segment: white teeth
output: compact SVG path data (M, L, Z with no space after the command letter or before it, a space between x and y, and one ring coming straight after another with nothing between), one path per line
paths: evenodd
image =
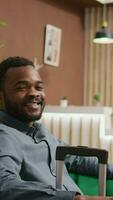
M42 102L31 102L27 103L27 105L32 104L40 104Z
M32 108L37 109L39 106L39 104L32 102L34 103L28 103L27 106Z

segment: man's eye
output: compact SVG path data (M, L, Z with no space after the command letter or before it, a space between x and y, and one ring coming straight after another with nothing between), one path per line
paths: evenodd
M26 89L26 86L24 85L20 85L15 88L18 90L22 90Z
M40 91L44 90L44 87L42 86L36 86L36 89Z
M37 87L37 90L42 91L43 89L43 87Z

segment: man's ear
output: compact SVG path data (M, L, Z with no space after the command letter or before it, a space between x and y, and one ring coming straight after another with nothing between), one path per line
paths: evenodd
M4 107L4 100L3 93L4 92L0 91L0 108Z

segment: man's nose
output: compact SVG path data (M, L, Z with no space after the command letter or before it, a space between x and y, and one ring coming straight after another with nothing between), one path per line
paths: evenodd
M39 94L40 92L34 87L30 87L28 91L28 95L33 95L34 96Z
M31 87L29 90L27 95L32 98L35 98L33 97L40 99L44 98L45 97L45 93L42 91L38 91L35 87Z

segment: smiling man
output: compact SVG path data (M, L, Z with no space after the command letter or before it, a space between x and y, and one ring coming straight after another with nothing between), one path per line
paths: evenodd
M40 77L38 72L34 68L32 63L28 62L28 67L24 66L26 60L21 60L21 62L23 61L23 62L22 66L14 66L8 69L6 74L2 74L6 72L1 73L0 78L2 82L1 88L2 90L1 96L4 110L7 110L7 112L18 119L25 122L29 125L35 120L40 119L45 103L45 96L44 92L43 83ZM2 67L4 71L5 71L5 68L3 63Z
M43 82L40 77L39 73L35 68L33 62L25 58L17 57L10 57L0 63L0 100L2 108L0 112L0 200L61 200L86 199L88 198L83 196L77 195L82 193L69 176L65 167L65 173L64 180L63 191L57 191L55 186L56 174L55 159L55 155L56 147L61 144L58 140L53 137L46 128L42 124L35 122L35 121L40 119L45 105L45 96ZM75 166L76 170L81 171L86 174L91 175L97 175L97 159L84 159L76 157L73 159L69 159L67 162L70 168ZM113 168L109 166L108 171L109 177L113 178Z

